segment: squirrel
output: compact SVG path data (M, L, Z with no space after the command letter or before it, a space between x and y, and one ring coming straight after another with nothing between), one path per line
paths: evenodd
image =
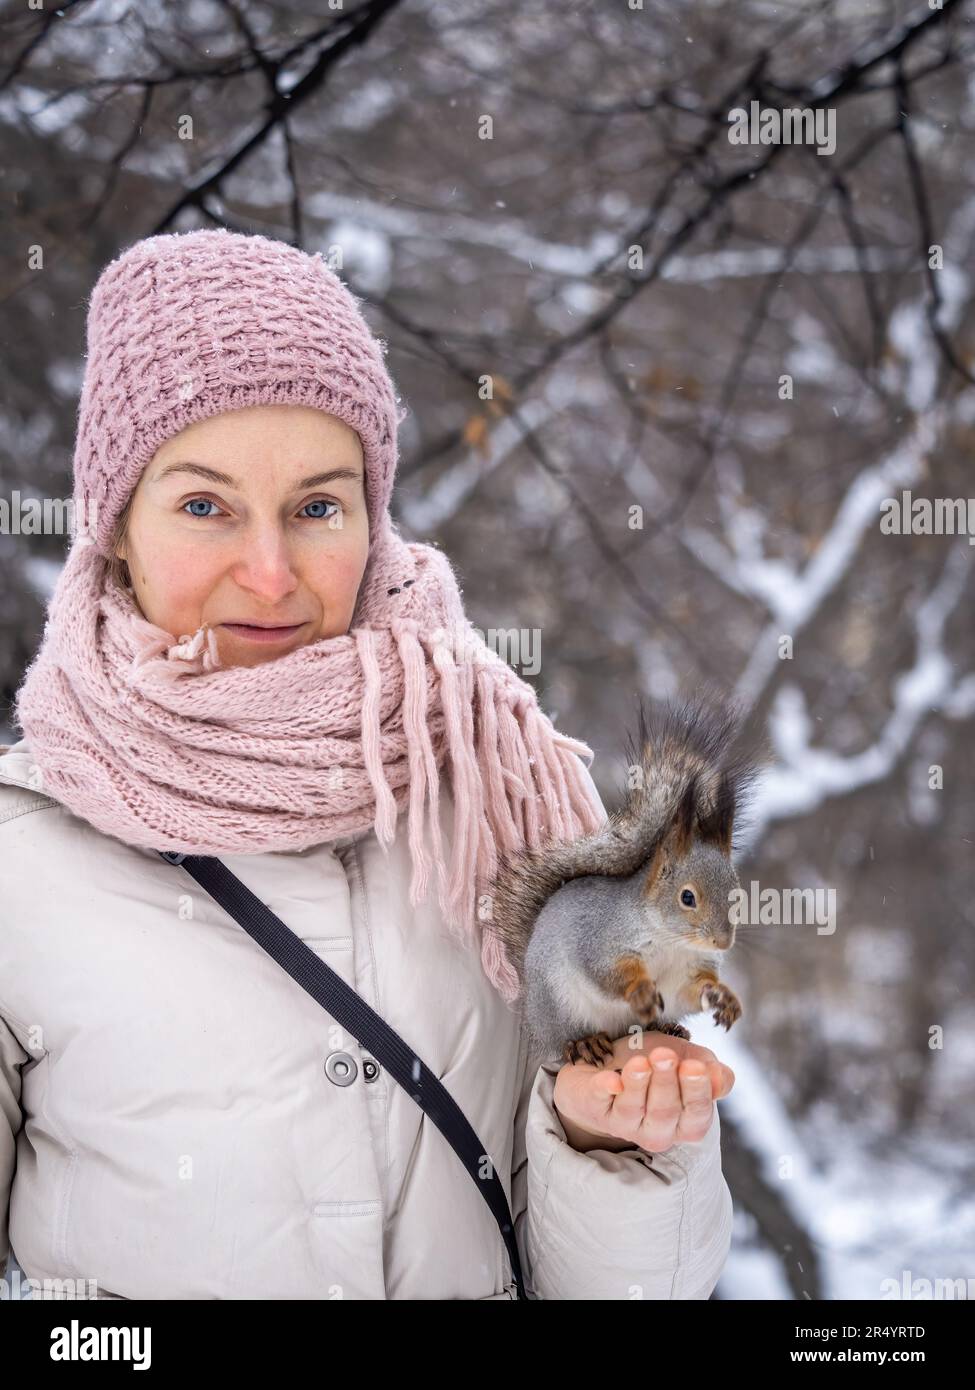
M720 958L733 946L735 931L729 895L741 886L732 861L732 827L758 772L757 748L732 751L742 732L740 710L711 695L668 704L649 721L642 698L639 702L639 748L628 735L629 764L635 775L621 807L593 832L574 840L550 840L539 847L500 851L486 930L495 932L517 974L525 1027L548 1055L601 1066L613 1052L612 1042L634 1026L689 1040L680 1018L709 1010L726 1031L743 1015L735 992L718 978Z

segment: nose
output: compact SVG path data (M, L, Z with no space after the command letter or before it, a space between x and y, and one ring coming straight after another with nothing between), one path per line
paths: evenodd
M265 604L271 607L298 587L298 580L287 538L280 528L268 526L252 530L245 535L243 550L232 571L235 582Z
M726 920L721 920L712 929L711 935L716 947L720 949L727 949L733 944L735 937L735 926Z

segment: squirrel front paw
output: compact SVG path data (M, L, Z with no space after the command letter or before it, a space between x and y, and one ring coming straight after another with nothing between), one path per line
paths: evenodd
M568 1041L563 1050L563 1057L572 1064L580 1060L595 1066L601 1066L605 1058L612 1057L614 1050L612 1041L604 1030L578 1040Z
M629 992L627 1000L642 1024L647 1025L654 1022L664 1011L665 1003L663 996L652 980L648 978L642 978Z
M724 1026L726 1031L741 1017L742 1007L733 990L723 982L715 981L706 983L701 992L701 1004L702 1012L714 1008L713 1018L716 1023Z
M666 1023L660 1022L655 1025L655 1031L665 1034L674 1036L686 1040L690 1040L691 1036L690 1032L682 1025L676 1022Z

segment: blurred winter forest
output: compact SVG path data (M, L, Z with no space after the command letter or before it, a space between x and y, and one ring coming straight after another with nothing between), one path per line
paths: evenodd
M741 882L835 893L835 931L812 924L743 927L725 973L745 1011L728 1035L700 1015L691 1034L734 1068L737 1086L721 1106L724 1164L736 1208L733 1250L716 1299L881 1299L885 1280L970 1277L975 1240L971 1114L975 1103L975 750L975 549L966 534L886 534L880 525L885 498L968 499L975 434L975 4L970 0L694 0L519 0L305 0L301 5L257 0L74 0L37 10L21 0L2 9L3 317L2 495L68 497L87 296L103 264L143 235L215 225L273 236L331 257L378 335L406 405L394 515L406 537L437 541L455 561L471 619L482 631L538 635L540 661L507 651L558 726L596 751L592 772L609 807L620 799L636 699L690 694L707 682L738 698L775 750L741 835ZM0 534L0 720L10 741L10 700L37 642L65 538ZM729 112L751 106L833 113L836 145L731 142Z

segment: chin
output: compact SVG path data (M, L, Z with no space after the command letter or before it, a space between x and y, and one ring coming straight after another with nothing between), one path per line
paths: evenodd
M266 646L236 641L221 634L216 642L221 665L227 667L252 667L268 663L284 656L317 639L313 637L305 641L296 641Z
M280 651L274 653L262 654L255 654L250 652L242 653L238 652L230 653L222 663L225 667L238 667L249 668L259 666L279 658L288 653Z

